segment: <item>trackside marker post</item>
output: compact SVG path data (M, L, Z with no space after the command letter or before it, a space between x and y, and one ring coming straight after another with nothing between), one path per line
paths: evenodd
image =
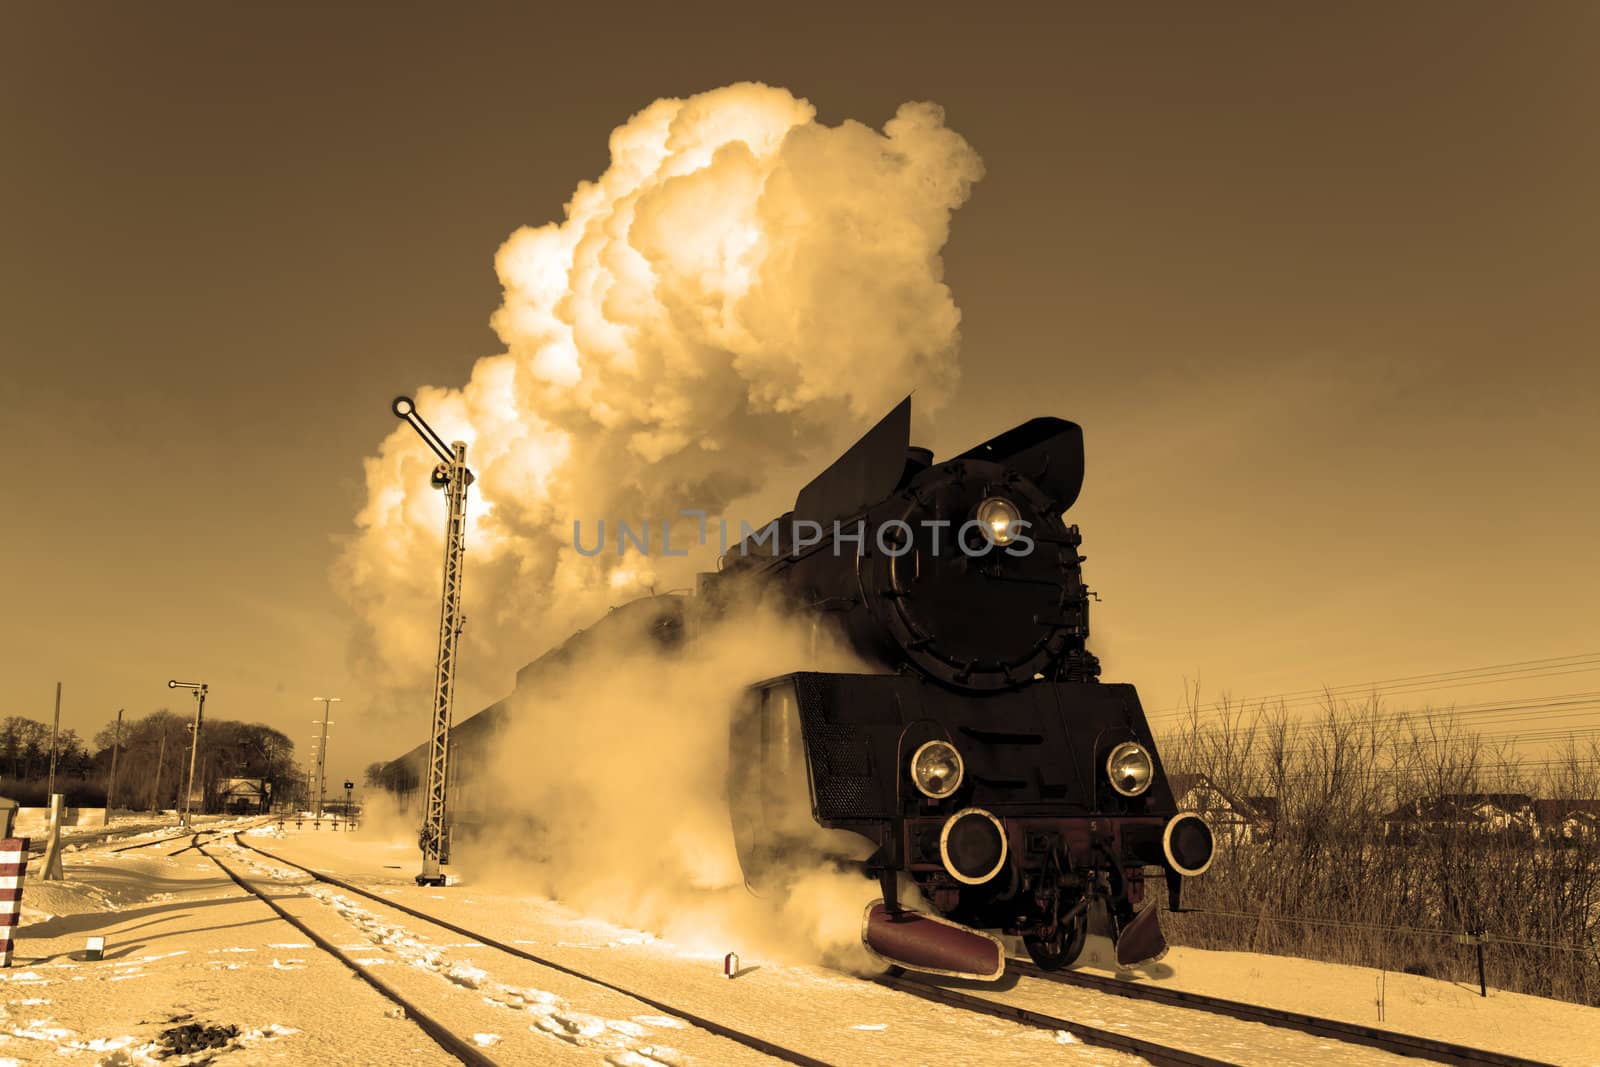
M1485 932L1457 934L1454 939L1458 943L1475 947L1480 988L1480 996L1486 998L1487 994L1484 948L1485 943L1494 940L1493 936Z
M7 837L0 840L0 967L10 968L12 962L13 946L13 932L20 917L22 888L30 842L29 838Z
M61 856L60 832L64 815L64 794L51 794L50 799L48 837L41 875L41 880L64 880L64 871Z

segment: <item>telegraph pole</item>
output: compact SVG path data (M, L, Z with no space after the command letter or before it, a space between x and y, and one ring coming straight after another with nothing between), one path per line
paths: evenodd
M431 473L431 485L446 492L448 505L445 541L440 629L424 817L420 835L422 870L416 877L417 884L443 886L446 880L441 868L449 861L446 813L449 740L453 714L453 697L459 635L464 619L461 611L464 556L465 512L467 489L475 477L465 464L466 443L458 441L449 446L418 414L413 399L402 395L392 401L392 413L409 423L441 461Z
M158 765L153 788L151 805L154 812L158 814L162 810L160 806L160 793L161 781L164 771L164 754L166 734L163 723L163 729L159 736Z
M50 747L49 781L47 791L47 797L55 795L55 782L57 767L57 740L61 701L62 683L58 681L56 688L54 717L52 727Z
M117 715L115 736L109 786L107 791L105 823L109 825L113 808L117 779L117 769L123 716L125 709L119 708Z
M208 688L206 683L169 680L169 688L184 688L193 691L197 701L195 717L192 728L191 751L189 765L188 779L180 825L187 828L190 824L190 812L198 744L203 717L203 708Z
M322 818L325 800L325 781L327 738L327 728L330 724L329 716L331 709L331 703L342 701L337 697L313 697L314 701L324 702L324 714L320 721L321 731L317 763L317 801L314 810L316 819Z

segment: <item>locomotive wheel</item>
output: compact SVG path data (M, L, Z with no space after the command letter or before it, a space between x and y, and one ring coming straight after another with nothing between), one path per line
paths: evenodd
M1088 933L1088 916L1086 910L1081 910L1076 917L1060 924L1054 937L1044 938L1026 934L1023 939L1029 955L1037 966L1046 971L1055 971L1068 967L1076 961L1085 947Z

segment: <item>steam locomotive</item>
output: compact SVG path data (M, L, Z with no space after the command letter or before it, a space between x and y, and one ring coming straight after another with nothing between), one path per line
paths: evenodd
M1171 907L1178 908L1181 879L1202 873L1212 860L1212 831L1197 813L1178 812L1134 686L1099 682L1100 663L1088 649L1090 592L1083 583L1080 530L1062 520L1083 486L1084 464L1081 428L1056 418L1034 418L942 463L910 443L909 397L799 493L793 511L768 526L764 544L747 537L700 586L714 603L751 584L773 590L836 632L884 674L790 674L754 685L734 721L730 749L730 806L741 865L755 879L803 854L829 851L827 839L864 841L871 849L861 866L880 881L883 899L867 909L863 940L878 956L901 967L989 980L1003 973L1003 948L990 929L1019 935L1035 963L1050 970L1070 965L1084 948L1093 901L1106 903L1121 963L1134 963L1165 951L1154 904L1137 913L1147 867L1163 868ZM900 906L896 882L908 876L932 912Z
M901 968L986 980L1001 977L1006 954L996 931L1020 937L1033 961L1047 970L1069 966L1085 947L1092 904L1104 903L1120 963L1133 964L1165 952L1154 901L1140 910L1148 867L1163 872L1170 908L1178 909L1182 878L1203 873L1212 861L1213 835L1199 814L1178 811L1134 686L1100 682L1100 664L1088 649L1090 592L1083 582L1080 530L1062 519L1079 496L1084 474L1082 430L1067 420L1037 417L941 463L910 443L910 398L905 399L798 494L794 509L734 544L691 597L649 597L623 607L519 674L519 690L621 626L641 630L670 647L703 618L725 616L754 601L774 602L846 642L872 673L798 672L750 686L730 728L728 795L735 845L748 884L759 892L782 883L785 874L823 861L849 865L878 880L882 896L865 910L862 942L878 958ZM485 749L499 706L456 727L455 752ZM472 777L471 764L451 756L457 782ZM915 888L915 907L901 903L902 884Z

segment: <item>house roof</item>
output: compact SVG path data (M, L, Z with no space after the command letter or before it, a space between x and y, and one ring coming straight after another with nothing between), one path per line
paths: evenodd
M1276 819L1279 808L1279 798L1275 796L1251 796L1246 799L1251 807L1268 819Z
M1539 799L1532 802L1535 816L1540 822L1550 824L1560 823L1573 816L1600 817L1600 800L1550 799Z
M1385 821L1403 821L1423 819L1459 818L1463 816L1479 817L1478 809L1489 806L1510 814L1530 808L1535 802L1525 793L1454 793L1414 799L1384 816Z
M1183 797L1198 788L1205 788L1216 794L1223 801L1227 808L1247 820L1257 821L1262 819L1262 813L1247 801L1219 787L1204 773L1169 774L1168 781L1175 801L1181 802Z

